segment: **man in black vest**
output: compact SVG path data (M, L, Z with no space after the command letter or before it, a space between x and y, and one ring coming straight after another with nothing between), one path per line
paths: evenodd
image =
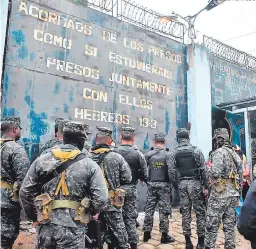
M186 128L182 128L177 130L176 136L177 134L178 145L175 149L171 151L171 166L174 170L177 175L173 177L178 178L181 202L182 219L182 223L183 233L185 235L186 245L186 249L193 249L193 245L191 241L191 229L190 225L192 220L191 215L192 205L196 213L197 221L197 230L198 240L197 249L204 249L205 218L206 220L206 204L204 194L207 194L209 185L208 177L206 176L205 163L204 156L199 148L190 144L189 132Z
M148 173L147 164L146 160L144 156L133 144L135 140L135 129L132 127L122 127L121 138L122 144L118 147L116 151L123 156L126 161L129 165L131 170L132 176L132 180L130 184L126 186L126 191L125 200L123 208L123 217L126 228L128 235L128 241L132 249L136 248L139 241L139 238L136 227L136 219L138 215L138 191L137 184L139 179L144 182L147 181Z
M168 233L169 227L169 222L168 217L171 213L170 189L170 185L172 182L173 170L169 161L169 153L165 149L165 135L161 133L155 135L154 144L155 144L154 148L145 154L148 163L149 169L149 177L147 185L148 186L147 199L145 210L145 216L143 229L144 233L144 242L147 242L151 237L151 232L153 224L154 213L157 203L159 206L159 218L160 220L159 229L162 234L161 243L171 243L175 241Z
M121 249L129 249L128 241L128 237L123 218L122 213L122 209L124 202L124 190L125 186L131 182L132 178L130 167L123 157L119 153L115 152L113 148L110 147L112 142L112 130L106 127L97 127L97 132L95 140L96 144L92 149L91 156L92 154L92 160L96 162L100 167L104 176L108 188L109 194L109 200L108 205L104 208L104 212L102 213L104 217L103 222L109 228L106 232L105 240L108 245L108 249L112 249L116 248Z

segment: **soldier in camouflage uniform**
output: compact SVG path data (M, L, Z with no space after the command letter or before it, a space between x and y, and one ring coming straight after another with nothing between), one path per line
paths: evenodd
M130 245L131 249L136 249L139 238L136 227L136 219L138 216L138 189L137 187L138 179L145 182L147 181L148 175L147 163L144 156L133 144L135 140L135 129L131 127L122 127L121 138L122 144L115 150L120 154L121 154L129 165L132 173L132 180L130 184L126 186L125 202L123 208L123 217L127 233L128 233L128 241Z
M181 201L182 223L183 233L185 237L186 243L186 249L193 249L193 245L191 241L191 229L190 225L192 220L191 215L191 210L193 206L197 219L197 230L198 240L197 249L203 249L204 247L205 220L206 214L206 203L204 194L208 194L209 182L208 178L206 174L206 169L204 157L200 149L198 147L190 145L189 132L188 130L184 128L179 128L176 133L177 137L178 145L175 149L171 151L171 165L174 170L175 174L174 178L178 180L179 184L179 188Z
M53 248L65 248L80 249L85 247L85 236L86 228L85 210L89 210L92 216L97 215L106 204L108 199L107 187L100 169L98 165L80 151L83 149L86 133L82 124L77 122L67 122L64 126L63 140L64 144L37 158L31 166L23 182L20 192L20 202L28 218L35 222L39 221L39 226L37 240L37 248L44 249ZM91 199L89 207L86 205L87 197ZM65 163L69 165L60 171Z
M55 146L62 145L63 143L63 139L62 134L59 133L59 124L65 120L62 118L56 118L55 123L55 137L52 139L51 139L45 143L45 144L41 149L38 155L39 156L46 150L47 150Z
M20 119L17 117L7 117L2 121L1 126L1 172L0 198L1 210L1 249L11 249L19 233L20 213L21 210L18 199L18 192L20 188L21 184L30 165L28 157L23 147L16 142L21 137Z
M109 248L129 248L128 241L128 237L123 219L121 205L116 205L111 198L116 195L120 188L127 184L131 182L132 177L130 167L122 156L114 151L110 146L112 142L111 135L112 137L112 132L109 128L103 127L97 127L97 132L95 140L96 144L92 149L92 159L98 163L104 175L109 191L109 195L110 197L108 205L104 210L103 214L104 218L103 222L107 225L108 229L107 234L105 238Z
M216 139L217 150L215 150L212 159L212 167L208 170L211 181L211 187L212 185L211 194L208 203L206 222L205 245L205 249L211 249L215 248L215 244L220 223L223 222L223 230L225 234L225 249L233 249L236 247L235 238L235 233L234 229L236 222L236 216L235 209L238 203L240 193L239 193L242 182L242 162L239 156L232 149L227 129L223 128L220 128L215 131L214 139Z
M49 152L54 148L59 148L62 144L63 146L63 130L65 123L70 122L66 120L59 120L58 127L58 135L59 143L54 144L53 146L49 148L42 151L41 155L45 154ZM86 140L82 152L83 153L87 155L87 157L90 157L90 153L88 151L87 146L87 142ZM92 133L89 130L89 126L85 124L83 124L86 133L86 137L87 136ZM50 142L47 146L47 147L50 146ZM87 140L87 138L85 139Z
M145 209L145 216L143 229L144 233L144 242L147 242L151 237L151 230L152 232L154 214L157 203L159 206L159 218L160 220L159 229L162 234L161 243L171 243L175 241L168 233L169 229L169 222L168 217L171 213L170 189L170 185L173 181L173 170L170 163L169 154L165 149L165 135L161 133L155 135L154 141L155 147L151 150L145 154L148 163L149 169L149 176L147 184L148 189L147 194L147 199Z

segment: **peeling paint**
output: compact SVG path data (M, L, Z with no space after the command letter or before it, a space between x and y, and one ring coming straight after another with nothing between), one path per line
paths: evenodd
M72 103L74 100L74 87L71 87L71 90L69 92L69 101Z
M170 123L170 119L169 114L167 108L165 111L165 132L167 136L169 133Z
M12 31L12 36L15 41L18 45L21 45L24 41L25 43L25 36L23 32L21 31L23 30L19 30L15 31Z
M58 94L60 93L60 87L61 83L58 81L56 81L54 88L53 93L57 95Z

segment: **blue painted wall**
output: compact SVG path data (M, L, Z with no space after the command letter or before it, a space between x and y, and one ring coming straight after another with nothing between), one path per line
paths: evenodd
M256 72L245 69L238 66L222 59L217 58L213 55L210 55L211 80L212 96L212 105L215 106L220 104L225 103L240 101L251 98L256 96Z
M54 136L54 121L56 117L62 117L66 119L81 121L88 124L94 134L96 126L106 126L114 128L114 141L118 144L121 125L113 122L100 122L91 119L97 119L98 112L88 117L75 116L75 108L92 110L123 115L129 115L129 125L136 127L137 144L142 150L146 150L152 145L153 133L164 132L168 135L167 140L167 145L170 149L176 145L175 134L176 128L186 126L187 119L186 57L186 49L184 45L167 38L144 30L127 23L121 22L115 18L65 0L61 4L57 1L38 0L34 1L28 1L26 6L21 5L21 0L14 0L12 6L8 36L6 62L4 71L3 94L3 109L2 116L19 115L21 119L23 130L23 136L21 141L26 147L30 157L34 159L41 145ZM109 61L109 51L114 53L166 69L172 72L172 79L135 69ZM150 81L170 87L171 91L170 95L158 93L134 87L128 87L121 84L110 82L109 78L112 73L120 74L146 81ZM35 29L72 40L72 49L63 48L39 41L34 39L34 33ZM60 16L63 23L64 17L91 27L91 35L87 35L72 28L67 28L44 20L50 12ZM71 73L70 65L74 67L74 64L100 70L98 79ZM153 109L141 108L134 105L127 105L120 103L120 94L128 96L130 102L134 96L137 102L142 98L153 102ZM83 98L83 88L87 88L108 93L107 103ZM176 62L155 56L148 52L149 45L164 51L170 51L174 57L178 55L182 61ZM69 72L58 70L56 65L47 66L47 57L72 63L65 67ZM125 37L128 41L133 40L144 45L144 51L140 52L124 46ZM103 30L117 34L116 43L112 43L101 38ZM98 48L97 56L93 57L85 54L85 44ZM30 16L38 13L37 8L46 11L40 19ZM140 126L139 118L148 118L148 127ZM150 128L152 118L158 122L156 128Z

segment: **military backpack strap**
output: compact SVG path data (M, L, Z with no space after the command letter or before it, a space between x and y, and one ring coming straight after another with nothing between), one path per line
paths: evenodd
M77 155L74 159L70 159L60 164L59 167L58 167L49 174L47 174L44 178L44 184L50 181L54 178L56 177L64 171L73 164L83 159L88 158L83 154L81 153Z

